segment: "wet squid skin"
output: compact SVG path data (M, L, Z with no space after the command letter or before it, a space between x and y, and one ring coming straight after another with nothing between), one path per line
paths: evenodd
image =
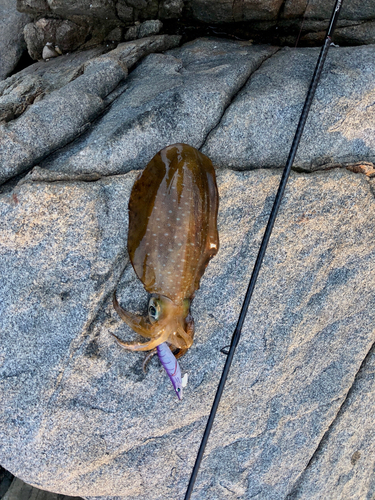
M140 316L126 311L119 306L115 294L113 300L114 308L121 318L137 333L150 340L142 343L136 342L126 343L115 337L124 348L134 351L149 351L166 341L174 351L178 350L176 357L183 355L193 343L194 323L189 311L190 305L209 260L217 253L219 246L217 227L218 195L213 165L210 159L191 146L184 144L173 144L156 154L136 181L132 190L129 203L129 218L128 249L131 262L136 273L147 291L152 294L148 305L148 317Z

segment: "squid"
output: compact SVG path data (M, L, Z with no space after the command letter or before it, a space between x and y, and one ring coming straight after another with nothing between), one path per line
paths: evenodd
M136 180L131 193L129 204L128 250L131 263L136 274L150 294L147 317L134 314L123 309L119 304L115 293L113 299L114 309L123 321L138 334L147 340L143 342L124 342L115 335L117 342L124 348L131 351L145 351L158 352L160 360L167 352L162 343L171 349L177 359L186 353L193 343L194 331L194 321L190 313L191 302L210 259L215 256L219 248L219 240L217 227L218 195L214 168L210 159L188 144L175 144L167 147L156 154ZM182 399L182 385L177 383L179 391L175 387L178 397Z

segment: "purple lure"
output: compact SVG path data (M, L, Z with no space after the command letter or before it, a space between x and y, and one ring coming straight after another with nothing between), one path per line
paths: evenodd
M174 389L180 401L182 398L182 392L184 384L181 375L181 371L177 360L171 351L169 347L166 342L165 342L157 346L157 353L160 361L167 373L174 387Z

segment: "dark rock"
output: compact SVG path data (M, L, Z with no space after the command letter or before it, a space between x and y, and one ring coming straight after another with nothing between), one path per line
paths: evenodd
M110 41L112 41L121 42L123 39L123 28L119 27L116 28L115 28L107 35L106 39Z
M140 25L138 37L140 38L144 38L149 36L154 35L159 33L163 26L163 23L159 20L149 20L144 22Z
M365 22L362 24L354 26L343 27L336 30L335 35L335 42L339 44L355 45L370 44L375 44L375 21L370 22Z
M34 60L38 60L42 59L42 53L43 49L48 42L58 46L63 53L70 52L75 50L84 43L89 29L78 25L68 20L44 19L40 19L36 23L32 23L25 25L24 34L29 54Z
M281 6L284 0L245 0L238 2L233 2L233 0L224 0L213 2L210 0L188 0L187 6L192 10L193 16L197 19L208 23L212 22L221 23L236 22L260 19L264 20L271 19L276 19Z
M29 13L37 19L41 17L59 17L85 26L90 25L98 38L100 29L102 29L101 41L105 40L110 31L118 27L125 28L137 21L176 18L183 18L183 22L192 23L196 21L212 24L228 23L259 22L264 24L257 27L267 33L267 22L273 23L273 29L279 28L284 20L296 20L300 24L309 22L324 21L325 25L321 30L325 30L333 8L334 0L318 0L308 3L304 0L237 0L222 0L215 2L211 0L147 0L101 0L94 2L90 0L52 0L47 2L43 0L18 0L18 7L20 11ZM373 0L356 0L351 2L344 2L339 23L352 21L356 22L367 21L375 21L375 5ZM287 41L289 33L282 36ZM310 42L318 43L312 38Z
M282 13L282 17L287 18L291 18L304 17L306 20L311 19L323 19L327 21L330 19L335 2L335 0L316 0L312 2L307 2L304 0L286 0ZM340 20L355 20L357 21L373 19L375 18L375 3L371 0L355 0L348 2L343 2L340 14Z
M47 0L17 0L17 9L19 12L23 12L31 15L36 16L44 15L51 12L50 9L49 4Z
M167 19L179 17L182 15L184 4L183 0L162 0L159 4L159 17L163 19Z
M129 27L125 34L125 40L129 40L129 41L137 39L139 36L140 24L137 24L133 26Z
M134 40L139 38L143 38L154 35L160 32L164 24L159 20L149 20L142 23L137 22L135 25L128 28L125 34L125 40Z
M37 498L39 500L83 500L78 497L73 497L51 493L51 492L41 490L30 485L15 477L5 495L0 497L3 500L25 500L33 498Z
M116 3L116 10L117 14L120 19L121 20L126 23L132 22L135 20L134 17L134 11L133 7L131 7L124 1L126 0L121 0Z
M99 19L103 22L110 20L115 20L116 18L115 2L112 0L101 0L97 1L89 0L49 0L48 3L51 13L66 19L73 18L76 16Z
M126 0L127 4L134 9L134 20L138 20L142 21L148 19L155 19L158 14L158 10L159 0Z
M375 17L375 3L371 0L355 0L347 2L343 2L340 14L341 19L356 20L356 21L374 19ZM314 19L324 19L329 20L336 0L317 0L313 2L309 2L305 11L304 14L307 19L311 18ZM285 11L286 12L290 11L290 13L297 12L297 8L300 11L297 6L303 4L306 6L306 2L303 0L286 0Z
M24 14L20 14L15 7L14 0L2 0L0 6L0 80L4 79L13 71L26 47L23 34L24 27L30 20L28 16Z
M346 23L349 25L345 26L343 22L335 31L334 38L335 43L341 45L356 45L375 44L375 21L364 22L360 23L353 21ZM321 31L316 29L300 37L301 43L309 42L314 45L323 43L326 33L326 27L321 26ZM315 26L324 22L314 22Z

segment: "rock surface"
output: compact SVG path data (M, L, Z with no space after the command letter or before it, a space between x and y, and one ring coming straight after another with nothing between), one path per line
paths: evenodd
M239 22L239 21L276 19L284 0L245 0L238 2L231 0L222 0L217 2L213 2L209 0L189 0L188 5L191 9L195 18L201 21L221 23L230 22Z
M0 182L3 182L27 169L29 165L40 160L52 150L62 146L69 142L104 110L106 105L105 99L127 75L127 69L119 60L109 56L104 55L89 61L85 67L83 75L79 76L59 90L52 92L42 99L31 106L15 121L1 126L2 142L0 146L0 162L2 166L0 177Z
M149 54L177 46L180 38L161 35L121 44L114 50L102 47L34 64L0 84L0 136L0 308L0 463L14 474L40 488L96 500L172 500L183 497L224 362L220 349L229 343L280 177L280 170L261 168L283 166L316 59L317 49L288 50L217 39L200 39L163 54ZM292 174L259 279L193 496L204 500L257 498L263 500L368 499L375 496L373 476L373 379L374 363L375 207L373 46L331 49L305 132L295 167L309 171ZM190 374L184 400L178 404L170 382L154 357L145 376L141 367L143 355L122 351L109 332L128 340L136 338L113 311L112 294L117 289L120 303L136 312L146 309L147 297L128 260L126 249L128 197L137 172L161 148L175 141L185 141L208 152L218 168L220 251L209 265L191 309L197 325L194 345L181 361L182 372ZM107 2L107 8L142 16L161 3L135 1ZM62 12L62 1L27 0L30 10ZM66 8L80 16L83 2L64 2ZM179 0L162 2L172 12L181 7ZM321 20L307 20L318 34ZM121 39L124 27L110 36ZM92 4L97 16L102 2ZM341 26L352 30L354 20Z
M316 453L312 462L302 475L288 498L292 500L310 500L322 498L322 494L320 481L325 483L327 491L335 493L324 498L345 498L361 499L375 497L375 488L373 472L375 451L374 446L375 441L373 419L373 400L375 361L374 347L372 348L365 360L349 393L347 399L341 408L327 435L322 441ZM320 479L319 483L315 482L318 477Z
M305 0L286 0L283 13L284 17L298 17L304 15L306 19L322 19L329 20L336 0L315 0L307 3ZM349 2L343 2L340 14L340 18L360 21L361 20L375 19L375 3L371 0L354 0Z
M26 68L0 83L0 122L8 122L18 117L34 102L52 92L60 89L75 79L83 73L84 69L84 64L91 59L100 55L104 52L103 46L99 48L64 56L56 60L36 63Z
M202 150L221 168L247 169L284 166L318 54L318 49L284 49L216 39L199 39L164 54L152 54L137 66L126 80L123 70L116 70L110 83L109 67L118 65L132 68L140 58L151 52L160 51L177 44L180 38L161 35L124 43L97 60L110 65L95 76L97 86L103 85L103 95L116 91L104 99L94 100L92 88L87 102L82 97L82 91L88 92L90 88L80 84L86 77L83 72L88 60L99 54L95 50L81 55L63 56L47 63L38 63L0 84L0 117L7 122L0 130L6 140L0 148L1 163L0 182L4 182L38 164L50 170L74 174L91 173L110 175L141 168L164 146L178 142L186 142ZM374 45L331 49L306 126L295 164L296 168L309 171L362 161L375 162L375 120L373 107L375 61L373 57ZM75 102L90 114L77 115ZM29 125L37 113L39 128ZM56 102L65 113L55 113Z
M118 318L111 303L112 291L118 286L119 302L136 311L145 308L146 296L126 257L127 201L136 172L90 182L39 179L32 174L12 192L0 197L1 245L1 322L0 463L14 474L36 486L61 493L95 498L176 499L183 495L224 361L219 349L229 342L280 176L276 171L233 172L226 170L218 173L220 204L219 215L220 251L209 265L191 309L196 321L196 342L181 362L182 371L190 374L184 400L178 404L171 384L154 359L146 376L141 371L142 355L122 351L108 332L130 339L135 337ZM372 377L372 369L358 371L374 341L374 218L375 201L366 176L336 169L325 173L292 174L259 279L250 311L196 485L195 498L286 498L307 466L314 475L305 497L336 498L341 487L335 485L327 492L327 483L309 463L323 437L331 443L331 428L345 434L346 422L340 423L340 406L355 418L357 410L369 419L353 398L360 380ZM367 470L356 476L352 499L371 492ZM351 438L350 450L361 444L362 431ZM350 470L358 470L355 457ZM350 459L343 450L343 464Z
M4 79L13 71L26 47L23 32L24 27L30 20L28 16L17 12L14 0L2 0L0 6L0 80Z
M41 16L45 14L74 20L78 17L96 20L111 21L117 18L126 23L147 19L179 17L183 12L183 7L195 19L205 22L226 23L253 20L273 20L287 18L295 18L303 16L307 19L323 19L329 21L335 0L316 0L308 3L304 0L243 0L239 1L227 0L220 0L216 2L209 0L149 0L125 0L113 1L99 0L95 2L88 0L79 0L67 2L63 0L48 1L44 0L17 0L17 10L36 16ZM375 18L375 8L373 0L356 0L342 3L341 19L356 20L367 20Z
M339 28L335 34L335 40L337 44L344 43L354 45L371 44L375 44L375 21L371 21L355 26L350 26Z
M283 49L276 53L275 49L219 40L202 39L190 43L165 55L153 55L140 64L127 80L128 88L96 125L73 144L46 159L42 164L46 168L65 172L86 173L94 171L107 175L143 167L159 149L176 142L186 142L204 151L217 166L241 169L284 166L318 55L319 49ZM313 170L343 163L354 163L361 160L373 162L375 158L375 122L372 105L374 89L372 75L375 71L374 46L331 49L294 165L305 170Z
M163 55L152 54L141 63L128 77L126 90L107 113L101 118L94 128L81 137L76 143L48 158L41 166L63 172L86 173L95 171L105 175L122 173L135 168L141 168L161 149L167 145L179 142L188 143L197 148L201 146L207 134L219 122L223 112L239 89L264 60L275 52L276 48L261 46L252 46L247 42L237 43L223 40L201 39Z
M17 119L0 126L2 141L0 145L0 184L28 169L48 154L71 141L85 129L119 94L112 94L114 90L121 93L125 88L117 88L127 75L127 68L133 66L138 59L150 52L167 49L178 45L180 38L176 36L161 35L121 44L110 53L96 57L100 48L81 55L64 56L53 61L48 61L49 72L42 62L30 67L21 75L16 75L3 83L0 89L0 115L3 120L8 121L20 115ZM38 95L44 99L37 99Z
M298 49L284 48L265 62L251 78L227 110L217 128L210 133L202 150L210 156L216 166L240 169L266 167L280 167L285 165L319 52L316 48ZM330 50L302 138L294 166L306 170L313 170L338 164L367 160L373 162L375 158L375 132L374 83L370 75L375 72L374 46L362 46L334 49Z
M254 0L232 1L234 0L221 0L217 2L213 2L210 0L187 0L187 6L192 12L194 17L199 20L209 23L213 22L220 23L238 22L252 20L265 20L288 19L292 18L319 19L329 20L334 6L335 0L319 0L308 2L305 0L286 0L285 2L278 0L268 0L264 1ZM350 20L366 20L375 18L375 6L372 0L357 0L350 2L343 2L340 18Z

